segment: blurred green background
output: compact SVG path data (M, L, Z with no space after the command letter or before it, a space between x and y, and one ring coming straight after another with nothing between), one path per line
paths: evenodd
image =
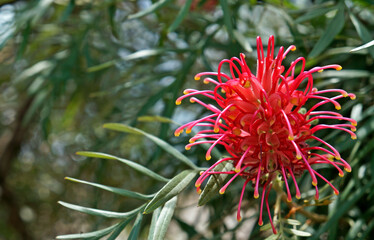
M48 0L32 1L0 0L0 239L53 239L56 235L92 231L111 225L116 221L75 212L57 204L58 199L88 207L117 211L127 211L139 206L139 200L121 197L92 187L63 180L67 176L148 194L156 191L163 185L113 161L77 156L74 152L88 150L114 154L144 165L163 176L171 177L186 168L150 141L138 135L126 135L103 129L102 124L109 122L122 122L156 135L182 151L188 140L186 135L176 139L172 133L178 125L164 120L168 117L177 123L184 123L203 114L205 110L190 104L175 105L175 100L186 87L204 88L203 83L193 81L194 74L203 71L215 71L220 60L245 53L248 65L254 70L256 65L256 37L261 36L266 43L269 35L275 35L275 46L297 45L297 50L287 57L286 65L299 56L306 57L308 69L317 65L340 64L344 69L340 71L326 71L315 77L316 88L341 88L358 95L355 101L342 101L342 114L358 121L358 140L352 141L348 134L333 131L324 133L324 139L336 147L353 168L353 172L340 179L333 169L320 170L340 189L341 194L329 205L306 207L310 211L331 219L307 224L304 229L314 234L313 239L369 239L374 236L374 150L374 46L353 52L349 51L374 39L374 2L362 0L331 1L317 0L273 0L263 1L165 0L155 1L145 0L131 1L109 0ZM196 195L193 188L188 188L179 202L170 229L175 235L167 235L171 239L222 239L260 239L265 235L254 222L258 216L258 202L253 199L250 190L243 206L246 211L245 218L240 224L227 221L235 210L241 184L223 196L212 201L205 208L199 208L201 221L188 221L184 210L189 205L196 206ZM204 159L204 148L195 148L185 154L199 166L208 166ZM310 179L302 177L300 184L307 199L313 195ZM151 217L145 215L139 239L144 239ZM296 217L302 222L307 222L307 218L301 215ZM284 216L290 210L284 205ZM125 238L129 228L121 235Z

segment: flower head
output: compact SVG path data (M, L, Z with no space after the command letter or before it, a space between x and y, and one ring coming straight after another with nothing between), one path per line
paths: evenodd
M338 89L319 90L313 87L313 73L329 69L342 70L340 65L329 65L305 70L305 59L300 57L293 61L288 69L282 65L282 61L290 51L294 51L296 47L292 45L286 49L281 46L276 56L274 50L274 37L270 36L265 57L261 38L257 37L257 50L258 58L255 76L246 64L244 54L240 54L240 58L235 57L221 61L216 72L205 72L195 75L195 81L206 75L204 83L214 85L214 90L204 90L186 89L183 96L179 97L175 103L180 104L185 97L203 106L211 112L211 114L181 126L174 132L177 137L185 129L188 134L195 126L206 127L190 139L190 143L185 146L187 150L196 145L206 143L212 144L206 153L206 159L210 161L212 149L217 145L222 145L230 155L214 163L210 168L203 172L196 182L197 191L201 192L200 187L202 182L213 174L231 174L231 179L218 191L223 194L232 181L240 176L245 179L238 208L237 219L241 219L240 208L246 185L251 181L254 187L254 198L261 197L259 224L263 225L262 214L263 205L265 201L271 224L275 233L276 231L273 225L268 202L268 196L276 176L280 174L285 183L288 201L292 201L288 179L294 183L297 199L301 198L296 178L306 171L311 176L313 185L316 191L315 198L318 199L318 180L322 180L331 186L336 194L340 194L338 190L324 177L311 167L316 164L329 164L336 168L340 176L344 175L342 168L350 173L351 167L340 155L336 149L328 143L313 134L324 129L337 129L347 132L355 140L356 121L333 111L323 111L318 109L323 105L332 104L337 110L341 109L338 99L346 97L355 98L354 94ZM226 172L215 172L213 168L224 161L232 161L235 167L231 170ZM315 99L319 102L308 110L303 107L309 99ZM336 120L337 124L316 124L317 120ZM213 100L214 105L205 103L196 96L201 96ZM225 73L220 70L224 64L228 64L230 73ZM325 97L325 93L335 93L336 97ZM305 82L305 88L299 89L301 82ZM298 64L300 70L295 70ZM338 161L331 161L334 157Z

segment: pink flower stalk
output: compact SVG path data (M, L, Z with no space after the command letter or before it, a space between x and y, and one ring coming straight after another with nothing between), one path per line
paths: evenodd
M340 155L336 149L328 143L314 135L318 131L326 129L336 129L344 131L350 134L352 139L356 139L355 131L356 121L333 111L317 111L322 105L333 104L337 110L342 109L337 100L344 97L355 99L355 95L340 89L317 90L313 85L313 73L329 69L342 70L341 66L334 64L305 70L305 59L301 57L297 58L287 69L282 65L282 61L290 51L294 51L296 47L292 45L286 50L281 46L276 56L274 52L274 37L270 36L265 57L261 38L257 37L257 51L258 57L256 75L252 73L246 63L244 54L240 54L240 58L223 59L218 66L218 72L203 72L196 75L194 80L198 80L203 76L214 76L216 80L210 77L204 78L204 83L214 85L214 90L204 90L186 89L183 95L175 101L178 106L184 98L190 98L190 101L198 103L213 113L202 118L188 123L176 129L175 135L179 136L184 130L189 134L194 127L206 127L190 139L190 143L185 146L187 150L198 144L211 143L210 147L206 153L206 159L210 161L212 148L221 144L231 156L218 161L201 174L195 184L199 193L202 182L213 174L229 174L232 178L218 191L223 194L232 181L240 176L245 179L240 198L236 219L241 220L240 210L245 188L248 183L252 182L254 189L254 198L261 198L259 221L259 225L263 224L262 216L264 201L266 206L273 232L277 233L273 224L267 197L272 187L272 182L279 173L286 185L287 201L292 201L288 179L294 183L297 199L301 198L296 178L307 171L312 179L312 184L316 190L315 199L319 198L317 183L318 178L330 185L335 194L340 194L338 190L324 177L311 167L315 164L329 164L336 168L340 176L344 175L341 167L350 173L351 167ZM223 172L215 172L213 168L224 161L233 161L234 169ZM309 99L316 99L320 101L308 110L303 108ZM315 124L317 120L337 120L339 124ZM198 95L212 100L216 105L208 104L197 98ZM227 74L221 71L223 64L228 64L231 73ZM324 93L337 93L335 97L325 97ZM302 90L297 90L305 79L306 87ZM300 74L295 74L297 65L301 65ZM322 146L313 146L313 142Z

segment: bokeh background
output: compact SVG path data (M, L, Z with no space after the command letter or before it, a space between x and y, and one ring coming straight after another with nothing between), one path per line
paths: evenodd
M341 113L358 121L358 140L352 141L347 133L331 131L323 132L323 138L336 147L353 168L352 172L339 179L335 169L320 170L340 189L341 195L332 198L330 189L322 193L322 201L313 203L313 190L307 175L300 179L304 199L296 202L299 207L322 217L321 221L312 221L296 211L292 216L304 224L300 228L313 234L313 239L369 239L374 236L374 99L374 46L350 53L351 50L373 40L374 32L374 2L370 0L263 0L220 0L158 0L36 0L30 1L0 0L0 240L26 239L54 239L57 235L93 231L115 224L115 220L78 213L56 203L61 200L79 205L115 211L127 211L139 206L139 200L123 197L86 185L63 180L67 176L148 194L161 189L163 185L114 161L78 156L74 152L88 150L113 154L144 165L163 176L172 177L187 167L140 135L123 134L101 128L105 122L120 122L135 126L168 142L200 166L208 166L204 159L204 149L198 147L185 153L184 146L188 140L187 136L174 137L173 130L180 124L204 114L204 109L186 102L176 108L175 100L186 87L207 88L193 79L194 74L203 71L214 71L222 59L245 53L248 65L254 70L256 65L256 37L261 36L266 43L269 35L275 35L275 46L297 45L297 49L285 61L286 65L299 56L307 58L307 68L318 65L339 64L344 68L340 71L326 71L315 76L316 88L341 88L358 95L355 101L343 100ZM260 230L257 224L259 202L253 199L253 190L247 191L243 207L245 214L242 222L237 223L234 215L241 183L231 187L227 194L213 199L204 207L196 208L197 197L192 186L182 193L167 235L167 239L261 239L269 236L269 232ZM146 239L151 217L146 215L141 224L139 239ZM131 223L120 236L125 240L131 230ZM284 203L282 211L285 217L290 210ZM270 195L270 202L274 203L275 197Z

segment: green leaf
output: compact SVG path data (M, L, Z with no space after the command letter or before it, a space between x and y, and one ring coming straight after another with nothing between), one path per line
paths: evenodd
M365 44L351 50L349 51L352 52L358 51L360 50L374 46L374 40L371 41ZM369 50L373 49L374 48L370 48Z
M279 231L277 234L273 234L266 238L265 240L278 240L280 236L280 235ZM269 230L271 228L270 226Z
M139 212L135 221L132 229L128 238L128 240L134 240L138 239L139 231L141 226L141 222L143 217L143 214Z
M164 181L165 182L170 180L166 178L165 178L158 174L139 164L126 159L121 158L111 155L103 153L95 152L82 151L75 154L88 157L91 157L105 159L116 160L121 162L134 169L156 180L160 181Z
M154 240L164 240L165 238L166 233L171 220L176 206L177 200L177 196L175 196L175 197L169 200L162 209L162 210L159 217L158 217L154 234Z
M146 195L131 191L124 189L113 187L108 186L96 183L94 183L77 179L68 177L65 177L65 179L70 181L80 183L85 184L102 189L119 195L132 198L143 200L148 200L152 199L154 195Z
M235 38L238 42L243 48L246 52L252 52L253 50L247 38L240 32L236 30L234 30L234 36Z
M163 117L164 116L159 116L155 115L157 116L141 116L137 118L138 121L143 122L155 122L166 123L170 123L177 124L174 121L169 118Z
M305 21L307 21L317 17L322 16L326 14L331 11L336 9L336 6L326 8L325 6L321 6L321 7L316 8L299 17L295 20L295 23L301 23Z
M374 47L370 47L374 45L374 40L372 40L372 36L368 29L355 17L356 16L351 13L350 12L350 17L353 24L359 36L362 40L364 42L366 42L366 44L351 50L351 52L358 51L363 49L368 48L369 52L374 59Z
M110 67L114 66L116 62L116 60L111 60L109 61L108 61L104 63L97 65L87 68L86 72L87 71L89 73L103 70Z
M141 50L128 55L127 56L122 58L121 60L124 61L129 61L136 60L142 58L154 56L164 53L165 51L169 51L170 50L162 49L144 49L146 50ZM100 71L113 66L120 60L116 59L115 60L111 60L88 68L87 69L86 71L90 73L93 72Z
M301 222L295 219L286 219L282 218L282 223L285 223L296 226L301 225Z
M227 0L220 0L219 2L221 6L223 13L223 17L224 23L227 29L229 36L233 37L234 35L234 31L232 22L231 15Z
M144 209L145 204L131 211L122 213L123 212L115 212L97 209L85 207L60 201L58 203L70 209L84 213L97 216L109 218L129 218L133 216Z
M114 123L108 123L103 125L103 127L109 129L124 132L135 134L142 135L153 141L156 144L167 152L174 157L184 163L190 167L194 169L198 169L195 164L191 162L188 158L168 143L161 139L153 135L147 133L141 130L124 124Z
M185 17L189 10L192 2L192 0L186 0L183 6L180 10L174 21L170 26L168 30L168 32L172 32L178 28L178 27Z
M336 210L334 213L323 226L318 228L318 230L314 233L310 239L313 240L317 240L321 234L327 231L331 225L332 224L338 222L341 217L362 197L365 193L365 192L369 190L373 187L374 183L374 179L368 183L364 185L360 188L353 192L348 188L346 188L342 194L342 197L347 194L347 197L349 193L349 198L345 200L342 203ZM346 191L349 190L349 192Z
M213 174L209 179L206 185L199 198L198 205L201 206L205 204L214 197L218 195L219 188L220 188L227 177L229 175L225 174L221 174L217 175ZM213 171L217 171L221 172L222 171L229 171L233 169L234 168L232 163L230 162L232 161L226 161L214 167Z
M102 237L109 234L111 232L117 227L121 224L119 223L116 224L107 228L96 231L91 232L74 234L62 235L56 237L56 239L86 239L94 237Z
M327 28L321 37L317 42L312 50L309 55L309 58L313 58L317 56L323 52L330 44L334 39L337 34L343 29L345 22L344 6L342 2L338 8L338 10L335 16L328 25Z
M157 219L159 218L161 212L161 208L157 208L154 212L153 211L152 218L149 231L148 236L148 240L153 240L154 238L154 234L156 230Z
M283 230L291 234L301 237L310 237L312 234L308 232L303 231L295 229L283 228Z
M272 227L270 223L268 223L260 227L260 231L265 231L271 229Z
M158 9L162 7L170 1L171 0L160 0L152 5L148 8L144 10L134 14L132 14L128 16L128 19L134 19L142 17L147 15L158 10Z
M133 218L130 218L126 219L120 223L118 225L113 231L111 235L106 239L109 240L116 240L117 238L123 230Z
M153 199L149 202L144 211L145 215L153 211L175 196L179 194L181 191L185 189L194 178L196 176L197 172L196 170L185 170L179 174L169 181L156 195Z

